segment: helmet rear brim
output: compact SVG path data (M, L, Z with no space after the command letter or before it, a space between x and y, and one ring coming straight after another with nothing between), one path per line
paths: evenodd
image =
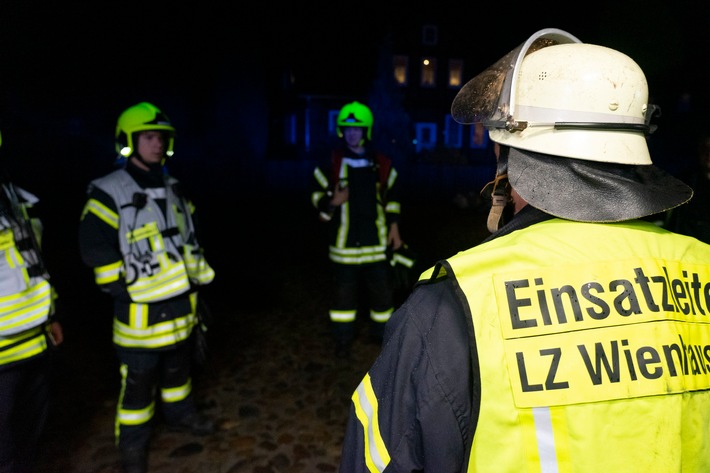
M585 222L617 222L644 217L667 211L689 201L694 193L691 188L665 171L653 165L633 165L588 161L557 156L514 148L510 148L508 160L508 181L517 193L532 206L559 218Z

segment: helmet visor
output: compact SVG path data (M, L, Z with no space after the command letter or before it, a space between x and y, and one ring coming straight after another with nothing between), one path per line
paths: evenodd
M534 34L524 43L507 54L491 66L465 84L454 99L451 109L452 118L462 124L481 123L490 128L503 128L508 118L513 114L514 106L512 93L517 71L524 57L528 54L548 46L567 43L580 43L581 41L572 35L562 30L551 28L538 31Z

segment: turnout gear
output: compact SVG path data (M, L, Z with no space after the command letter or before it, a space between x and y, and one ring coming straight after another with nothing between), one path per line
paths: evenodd
M354 101L342 107L337 118L337 128L338 136L342 138L343 134L342 127L359 127L366 128L365 137L368 141L372 141L372 129L374 121L374 118L370 108L360 102ZM362 145L363 141L359 144Z
M126 291L131 309L118 312L114 324L114 341L118 346L142 348L168 346L188 338L197 322L196 313L197 293L189 293L191 287L210 283L214 277L214 272L205 259L196 238L189 203L181 202L185 197L178 197L173 190L178 181L169 176L161 177L165 187L142 188L127 170L121 169L91 182L91 188L96 190L96 197L111 196L111 202L104 202L99 198L89 198L83 215L92 214L111 227L118 237L121 259L94 266L95 279L98 286L109 293L117 286ZM181 295L189 296L185 313L167 320L158 313L150 315L149 304L171 299Z
M334 285L333 298L329 313L336 343L336 356L347 357L350 345L355 337L355 326L363 285L366 290L372 337L376 340L381 340L384 326L394 310L394 294L392 268L388 260L388 242L391 230L398 232L397 226L400 214L398 174L389 158L375 149L367 139L363 138L364 145L353 149L345 142L332 151L329 163L314 169L312 186L311 203L318 211L319 219L328 224L329 259L333 264ZM369 108L358 102L352 102L341 109L338 119L339 128L353 126L367 128L369 136L373 120ZM333 204L336 194L341 197L347 191L347 198L341 203Z
M59 340L53 338L52 324L60 325L54 322L56 293L43 262L41 250L42 224L37 215L36 206L40 199L9 181L1 181L0 186L0 471L30 471L36 454L36 447L44 428L48 413L50 382L49 372L51 368L50 350Z
M497 176L506 176L510 184L528 203L559 217L578 221L611 222L642 217L669 210L692 198L692 190L677 179L652 165L645 136L654 130L650 122L658 107L648 103L648 88L644 73L634 61L623 53L601 46L583 43L567 32L552 28L539 31L488 69L472 79L457 94L451 109L453 118L463 124L481 123L487 128L492 142L515 149L498 165ZM489 228L494 232L498 226L492 223L501 212L494 204ZM599 204L591 207L585 204L592 195ZM559 195L580 195L578 199L558 199ZM594 163L616 163L617 167Z
M389 158L380 153L373 152L365 158L358 157L344 149L340 148L333 151L330 164L330 172L326 173L319 166L314 170L315 188L311 197L312 204L320 211L319 215L323 221L329 221L334 218L334 224L331 228L331 244L329 248L329 257L334 262L344 264L360 264L387 260L387 230L390 223L399 221L400 207L398 194L397 173ZM362 196L352 202L348 202L337 209L329 205L332 189L336 185L346 185Z
M42 260L40 245L42 227L40 221L30 216L30 209L39 201L36 196L10 183L1 183L0 191L0 369L42 354L48 347L49 330L47 325L55 311L54 303L57 296Z
M0 264L0 331L0 336L15 335L45 323L51 315L53 300L53 290L49 280L49 276L43 264L38 244L39 238L27 213L27 207L35 204L38 200L35 196L9 183L2 183L0 191ZM15 350L18 356L22 356L22 351Z
M91 181L79 228L79 245L83 262L93 269L97 286L114 298L113 341L120 362L121 390L116 417L116 442L129 466L139 472L144 467L155 413L159 407L167 424L202 434L211 432L208 420L198 415L192 393L191 371L193 359L194 333L199 323L197 312L199 301L197 288L213 281L215 274L205 258L198 239L194 205L181 190L179 181L167 173L162 164L152 160L147 164L136 153L139 132L159 130L170 134L168 156L172 151L173 127L161 111L150 104L142 103L126 110L118 120L117 139L133 140L125 167Z
M169 176L165 176L165 187L158 190L141 188L126 170L121 169L95 181L91 184L116 198L119 214L109 212L96 201L88 201L87 211L95 212L117 227L123 260L118 267L114 264L95 268L96 281L100 286L123 278L133 302L156 302L184 293L190 289L190 283L207 284L214 278L214 272L204 259L202 251L195 238L194 226L187 206L174 191L178 181ZM157 199L164 199L167 213L164 217L157 204Z
M133 155L136 151L136 133L151 130L166 132L166 158L173 155L175 129L166 115L153 104L146 102L142 102L125 110L119 117L117 122L115 134L116 142L116 150L122 158L127 158Z

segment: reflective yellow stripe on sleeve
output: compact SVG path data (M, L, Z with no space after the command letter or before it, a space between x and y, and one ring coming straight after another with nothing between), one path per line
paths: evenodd
M390 461L390 457L379 430L378 419L378 403L371 382L369 374L366 374L362 381L353 394L352 399L357 417L363 427L364 433L364 450L366 464L370 472L382 472L386 468Z
M314 176L318 183L324 190L328 188L329 184L328 179L319 167L314 170Z
M123 267L123 263L122 259L117 261L106 265L94 267L94 271L95 281L99 286L103 285L119 280Z
M387 186L388 189L392 188L392 187L398 176L397 172L394 168L390 168L390 173L388 177Z
M115 229L118 229L118 214L114 212L98 201L94 199L89 199L84 208L82 214L81 219L83 219L87 213L91 213Z

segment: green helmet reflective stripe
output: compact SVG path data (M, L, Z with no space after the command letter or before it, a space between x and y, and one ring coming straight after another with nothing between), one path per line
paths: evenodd
M126 157L132 155L135 150L134 141L134 134L138 132L150 130L165 131L168 135L166 150L167 157L173 155L173 149L175 130L169 119L161 110L151 103L146 102L142 102L126 109L118 118L115 134L117 152Z
M341 127L360 127L367 128L367 132L366 135L368 140L372 140L372 128L374 119L371 110L365 105L359 102L355 101L342 107L338 115L337 121L338 133L339 138L343 136Z

